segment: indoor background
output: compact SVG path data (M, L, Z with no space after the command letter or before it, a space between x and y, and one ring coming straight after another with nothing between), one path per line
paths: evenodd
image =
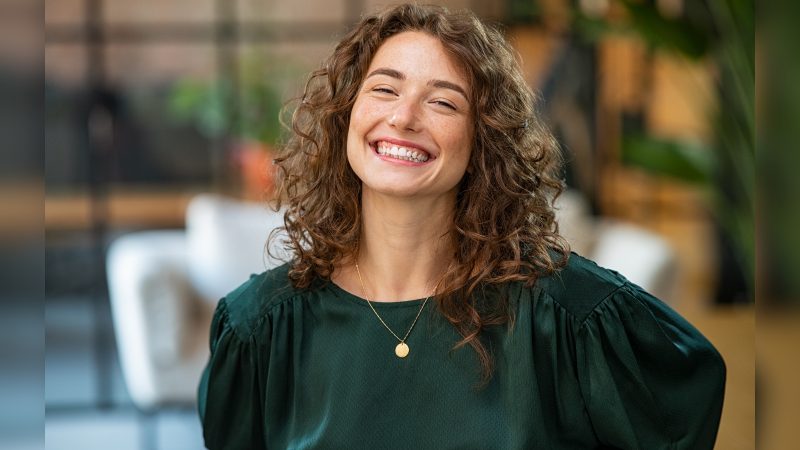
M281 105L299 94L306 78L362 14L389 3L361 0L46 0L45 5L45 94L46 444L48 449L202 449L201 428L189 393L196 385L208 327L210 279L228 269L202 261L214 254L218 262L239 258L229 217L252 217L261 240L247 243L260 253L269 230L265 220L271 184L269 166L286 134L279 125ZM625 267L626 254L613 254L614 242L641 242L646 264L639 265L665 300L687 318L720 350L729 368L726 396L717 449L755 449L755 251L753 209L755 193L754 7L752 1L614 0L462 0L433 2L455 9L469 8L483 18L501 25L519 54L526 79L539 94L541 111L564 148L568 194L564 196L562 228L578 250Z

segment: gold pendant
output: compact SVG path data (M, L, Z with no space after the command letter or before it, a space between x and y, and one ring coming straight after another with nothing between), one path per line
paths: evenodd
M403 342L401 342L396 346L395 351L396 355L401 358L405 358L409 353L410 349L409 349L408 345Z

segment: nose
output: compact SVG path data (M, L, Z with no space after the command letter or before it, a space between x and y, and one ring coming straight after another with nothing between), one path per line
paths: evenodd
M401 99L397 101L394 109L390 113L388 124L395 128L406 131L419 131L421 124L417 103L412 100Z

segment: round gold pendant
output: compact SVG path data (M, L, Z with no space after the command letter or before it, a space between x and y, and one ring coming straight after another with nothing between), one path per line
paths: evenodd
M401 342L396 346L395 351L396 355L401 358L405 358L409 353L410 349L409 349L408 345L403 342Z

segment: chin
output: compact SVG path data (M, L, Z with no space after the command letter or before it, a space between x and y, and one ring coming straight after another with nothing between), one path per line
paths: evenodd
M371 186L364 184L364 188L368 189L376 193L383 195L401 198L413 197L420 194L420 193L417 187L401 186L394 185L388 186L385 185Z

